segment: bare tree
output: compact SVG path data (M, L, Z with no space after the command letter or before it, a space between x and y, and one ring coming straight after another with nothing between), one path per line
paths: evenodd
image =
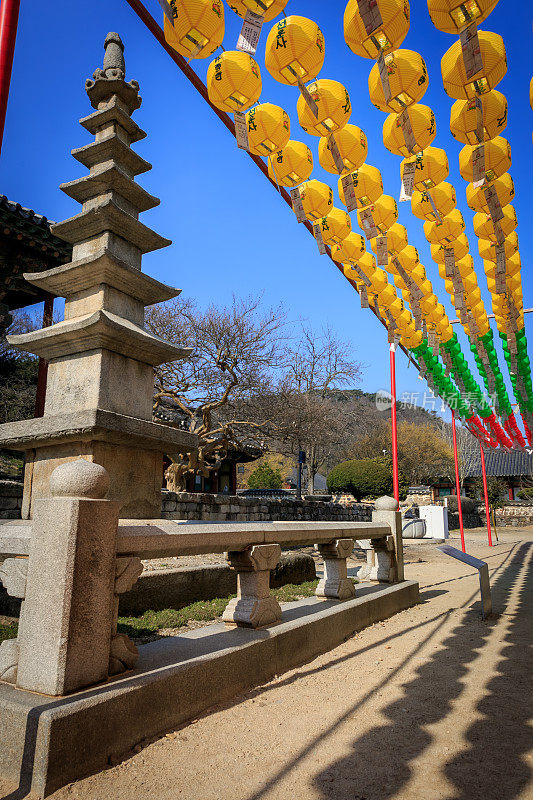
M287 348L288 368L283 381L277 388L276 423L274 435L278 438L283 452L295 455L301 450L306 452L308 494L313 492L315 476L322 466L327 465L333 454L347 440L346 421L339 405L331 396L333 390L352 385L361 378L361 365L354 360L349 344L341 340L327 327L318 335L309 327L303 326L297 343Z
M154 408L156 412L167 397L173 402L181 418L182 427L196 434L199 440L199 451L181 455L169 455L173 462L167 471L167 485L172 489L184 489L187 476L197 474L208 475L210 471L218 468L230 445L238 447L244 431L258 430L265 424L250 417L241 418L235 415L256 396L269 393L274 373L282 367L284 358L285 314L282 307L260 310L261 298L238 299L234 298L225 308L212 305L202 312L193 301L177 299L162 306L152 307L147 314L147 326L156 334L178 345L192 348L191 358L165 364L156 369Z

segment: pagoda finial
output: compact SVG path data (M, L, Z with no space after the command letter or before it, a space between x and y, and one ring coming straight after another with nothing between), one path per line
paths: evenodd
M111 32L107 34L104 44L105 52L103 66L103 71L106 78L125 78L124 45L118 33Z
M138 94L139 86L136 80L125 82L125 72L124 45L118 33L112 31L106 35L104 43L105 52L103 64L103 68L97 68L93 75L93 79L86 80L86 90L92 105L97 109L110 100L113 95L119 96L126 106L130 114L141 106L141 99Z

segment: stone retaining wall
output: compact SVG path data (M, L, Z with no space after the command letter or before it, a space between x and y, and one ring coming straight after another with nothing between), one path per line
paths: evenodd
M163 491L162 517L168 519L204 521L235 521L239 522L262 521L370 521L373 506L369 504L355 504L350 508L330 502L288 499L261 498L195 493L178 493Z
M21 515L23 488L22 482L11 480L0 480L0 520L18 519Z

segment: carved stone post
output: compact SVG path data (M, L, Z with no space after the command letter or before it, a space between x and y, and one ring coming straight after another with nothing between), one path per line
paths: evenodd
M28 557L17 557L15 558L6 558L0 566L0 580L9 596L24 600L25 596L27 579ZM0 680L12 683L16 683L19 650L17 639L5 640L0 646Z
M402 517L401 512L397 511L397 504L394 498L385 496L377 499L375 503L375 509L372 514L372 521L388 524L391 529L391 533L394 539L395 551L396 573L395 580L400 582L404 580L404 567L403 548L402 525Z
M223 620L228 624L256 629L281 621L281 609L276 598L270 595L270 571L275 568L281 558L281 548L279 544L256 545L245 551L228 552L227 557L228 563L237 573L237 598L230 601L223 614Z
M106 679L108 675L111 638L115 607L114 597L116 541L120 503L103 499L108 491L109 476L103 467L82 459L57 467L52 474L50 484L50 497L36 502L24 600L17 642L18 650L17 687L54 696L62 695Z
M137 648L127 635L117 633L117 628L119 605L119 595L128 591L133 587L143 570L143 566L140 558L133 556L121 556L116 559L114 594L114 607L109 665L109 675L116 675L134 667L138 658L138 652Z
M388 536L377 539L365 540L358 541L358 545L366 551L367 559L367 564L360 568L357 579L362 580L393 583L397 581L397 566L395 556L395 550L394 537Z
M354 546L354 539L340 539L330 543L319 544L316 546L324 561L324 577L319 583L315 592L316 596L341 600L345 600L355 596L355 587L353 581L347 577L347 559L350 555Z

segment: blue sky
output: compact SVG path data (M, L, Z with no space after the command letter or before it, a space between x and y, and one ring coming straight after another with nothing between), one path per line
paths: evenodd
M134 118L150 135L134 147L154 168L138 181L161 200L161 206L143 215L143 221L173 240L173 246L144 258L144 271L179 288L203 304L228 301L233 293L242 296L262 293L266 304L284 303L292 319L305 318L317 329L327 324L353 345L355 355L365 366L361 388L371 392L389 386L387 334L369 310L361 310L357 295L327 257L319 255L314 241L245 153L237 149L235 141L124 0L79 0L75 3L48 3L26 0L21 5L19 29L0 169L0 192L56 221L73 215L80 207L57 188L60 183L84 174L84 168L71 158L70 150L90 140L76 120L91 112L83 83L102 62L104 37L109 30L118 30L126 46L127 79L138 79L144 103ZM481 28L502 34L507 49L508 71L498 88L509 100L509 124L504 134L511 142L518 219L525 308L532 305L529 255L533 242L531 207L533 113L529 104L532 35L528 4L502 0ZM326 36L326 58L320 76L338 80L349 88L353 109L350 121L365 130L369 141L368 162L381 168L386 193L399 197L399 158L386 151L381 137L385 115L371 105L366 78L374 62L354 56L343 41L344 1L288 0L285 12L315 18ZM451 177L467 226L467 232L487 310L491 314L490 299L465 196L465 184L457 169L460 146L449 133L449 112L453 100L443 92L439 59L455 39L433 28L424 0L411 0L411 29L402 46L422 53L429 70L429 87L422 101L435 111L438 132L434 144L447 150ZM269 22L263 32L257 55L263 78L262 100L282 105L291 116L291 138L307 142L316 158L313 176L333 186L338 207L336 178L319 167L317 151L318 139L302 132L296 114L297 89L276 84L264 66L264 50ZM409 203L402 203L399 218L419 252L435 291L452 319L454 314L423 234L422 222L412 215ZM397 358L398 393L423 391L424 387L402 353ZM242 21L226 5L226 50L234 47ZM162 25L163 14L156 0L146 0L146 6ZM191 63L204 80L208 59ZM460 328L459 338L466 355L468 340ZM526 331L532 340L532 322L526 315ZM506 366L499 348L500 366L505 377Z

